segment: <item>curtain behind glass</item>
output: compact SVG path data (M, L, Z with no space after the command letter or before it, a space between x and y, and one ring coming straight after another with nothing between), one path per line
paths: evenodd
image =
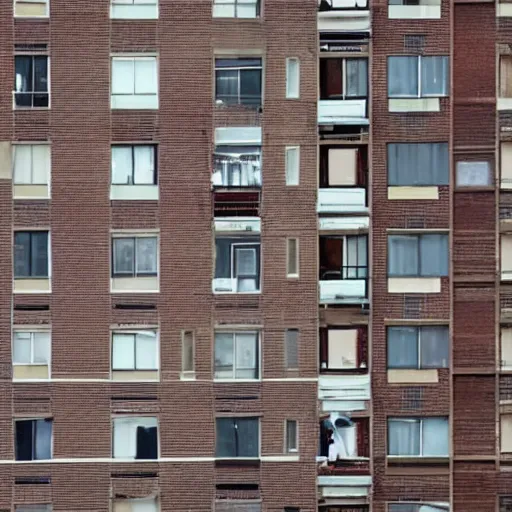
M136 370L155 370L158 368L157 361L157 349L156 332L142 331L137 333L135 340L136 346Z
M33 232L31 235L31 277L48 277L48 232L42 232Z
M14 332L13 353L13 362L19 364L31 364L31 334L28 332Z
M439 235L433 234L431 235L423 235L419 238L420 242L421 265L420 272L421 276L432 277L447 276L449 268L448 247L448 235Z
M237 333L235 336L236 370L235 378L246 379L252 379L257 378L257 336L253 333Z
M234 348L233 346L234 342L234 333L215 333L215 347L214 364L215 378L233 378Z
M430 327L422 327L420 332L421 360L421 368L448 368L449 362L449 331L447 327L443 326L432 326Z
M119 184L124 185L129 184L133 184L133 177L132 172L133 168L132 155L132 146L113 146L111 150L111 159L112 181L113 184Z
M135 359L134 334L113 333L112 366L113 370L131 370L135 369Z
M236 447L235 424L233 418L216 418L216 457L236 457Z
M136 239L136 274L157 274L157 237L141 237Z
M404 56L393 56L388 58L388 97L418 97L418 57Z
M259 420L256 418L237 418L238 448L237 456L242 457L259 457Z
M346 59L346 77L347 81L346 86L346 97L367 97L367 75L368 73L367 68L368 66L367 59Z
M48 420L35 420L35 460L51 459L52 427L52 421Z
M155 177L155 167L154 158L155 148L152 146L134 146L134 184L153 184L156 182Z
M134 275L135 273L134 263L135 259L135 240L132 238L113 238L114 260L114 275L119 274Z
M444 96L448 95L448 90L449 64L448 57L444 56L430 56L420 58L421 66L421 96Z
M387 360L388 368L418 368L418 352L417 329L412 327L389 327L387 331Z
M422 456L448 456L449 452L448 427L448 420L445 418L430 418L422 420L423 424L422 428L423 432L423 438L422 443L423 447Z
M388 274L391 276L415 276L419 274L418 241L418 236L395 235L388 237Z
M388 440L389 444L388 449L388 454L392 455L411 456L420 455L420 424L418 420L388 420Z
M220 69L222 70L216 69L216 99L221 100L229 104L236 104L239 100L239 70Z

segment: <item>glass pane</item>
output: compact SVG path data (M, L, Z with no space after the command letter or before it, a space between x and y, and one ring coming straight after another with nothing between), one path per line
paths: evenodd
M239 74L238 70L223 70L216 69L216 99L221 100L229 104L236 104L239 100Z
M35 450L35 460L42 460L51 459L52 428L52 424L51 420L37 420L36 423Z
M157 274L157 237L141 237L136 239L137 250L136 267L136 271L137 275L142 274Z
M240 72L240 100L241 104L252 105L261 105L261 92L262 88L261 81L261 69L242 69Z
M448 254L448 235L424 235L420 237L420 262L421 266L420 271L421 276L430 276L448 276L449 259Z
M14 332L13 349L13 362L20 364L31 364L31 336L29 332Z
M422 443L423 445L422 456L449 456L449 443L448 420L445 418L429 418L423 420L423 438Z
M248 276L252 276L256 275L257 271L257 266L256 249L252 248L235 248L236 257L236 277Z
M50 359L50 334L46 332L35 332L33 335L33 363L42 364L48 364Z
M32 245L31 250L31 275L34 277L48 277L48 232L33 232L31 235L31 241Z
M48 63L48 58L45 56L34 56L34 91L39 92L48 92L48 71L47 67Z
M388 57L388 97L418 97L418 57L400 56Z
M158 90L157 69L157 64L156 59L135 59L135 94L157 94Z
M346 70L347 76L346 93L348 97L367 97L367 59L346 59Z
M238 437L238 450L237 457L259 457L259 420L255 418L236 418Z
M136 370L158 370L157 357L157 338L155 332L141 332L136 334Z
M236 457L236 443L234 423L233 418L216 418L216 457Z
M155 184L154 146L135 146L134 151L135 160L134 173L134 184Z
M288 58L287 61L287 75L286 77L287 95L288 98L298 98L299 96L300 71L299 66L299 60L296 58Z
M26 232L16 232L14 236L14 277L30 277L30 246L31 244L30 233Z
M431 327L422 327L420 331L421 367L424 368L448 368L449 364L449 329L445 326L433 326Z
M33 85L33 61L31 56L15 56L15 92L31 92Z
M291 147L286 148L285 159L286 184L290 186L299 184L300 153L298 147Z
M481 161L483 162L465 162L459 161L456 165L457 186L488 186L491 184L490 179L490 166L489 162Z
M48 93L37 93L35 94L34 94L32 99L33 105L33 107L48 107L49 100L49 96Z
M134 275L135 266L134 261L135 257L134 252L135 240L132 238L113 238L114 260L114 275L119 274Z
M234 335L231 333L216 333L215 336L215 378L233 378L234 349L233 344Z
M257 378L257 335L253 333L237 333L235 337L236 371L236 378L247 379Z
M415 276L419 274L418 240L418 236L406 236L399 235L388 237L388 274L391 276Z
M387 331L387 346L388 368L418 368L418 350L417 329L413 327L389 327Z
M113 184L133 184L133 172L132 151L132 147L120 146L112 146L111 153L112 181Z
M420 455L420 424L418 420L412 420L405 419L403 420L388 420L388 454L392 455L411 456Z
M14 145L14 180L15 184L28 184L32 183L32 150L33 146L29 145Z
M114 333L112 339L113 346L112 355L112 370L131 370L135 369L135 346L134 348L135 338L134 334L126 334Z
M422 96L444 96L448 94L448 78L449 74L448 57L438 56L432 56L428 57L423 57L420 59L421 65L421 92Z
M287 420L286 425L286 429L287 451L293 451L297 450L297 422L293 420Z
M299 367L298 352L299 332L298 329L288 329L285 334L286 352L286 369L296 369Z
M112 85L111 83L112 94L134 94L135 87L134 84L135 79L134 74L134 59L114 59L112 61Z
M51 149L49 145L33 145L32 148L33 167L32 178L32 184L47 184L50 173Z

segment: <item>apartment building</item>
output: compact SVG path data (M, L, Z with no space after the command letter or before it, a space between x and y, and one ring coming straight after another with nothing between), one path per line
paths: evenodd
M481 0L93 0L10 0L0 3L0 288L0 512L512 512L512 11L511 4Z

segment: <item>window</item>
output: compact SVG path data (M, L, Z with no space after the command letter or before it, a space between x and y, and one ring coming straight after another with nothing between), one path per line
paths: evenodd
M48 56L42 55L15 55L15 73L14 94L16 107L26 107L30 108L41 107L45 108L49 106L49 85Z
M449 503L444 504L438 503L418 502L420 503L400 503L388 504L388 512L450 512Z
M113 238L113 277L133 277L156 276L158 266L157 262L158 240L156 236L146 237L117 237Z
M137 109L158 109L158 83L157 58L153 56L151 57L116 57L112 58L112 64L111 107L114 109L120 108Z
M110 17L114 19L158 19L158 0L111 0Z
M216 456L220 458L252 458L259 457L259 418L249 417L241 418L216 418Z
M287 273L288 277L295 277L299 275L299 246L297 238L287 238Z
M157 418L151 417L115 417L113 421L113 457L117 458L138 459L153 460L158 458L158 437Z
M294 370L299 368L299 329L287 329L285 332L285 367L289 370L294 369Z
M185 374L189 374L194 373L195 369L195 336L194 331L182 331L182 372Z
M461 187L468 186L466 187L476 186L474 187L483 186L487 186L491 185L491 176L490 163L487 161L458 161L456 164L456 180L457 186Z
M324 146L320 146L320 188L357 187L365 187L367 179L367 152L362 148L344 148Z
M394 97L403 98L438 97L447 96L449 92L449 61L447 56L390 56L388 59L388 96L392 99Z
M15 432L16 448L15 452L16 460L21 461L46 460L52 458L52 419L31 419L29 420L19 420L15 421Z
M216 238L216 253L214 287L214 292L256 293L260 291L260 248L259 237L254 239L244 238L237 239L221 238Z
M388 186L440 186L449 184L449 168L448 143L393 143L387 145Z
M15 505L15 512L52 512L52 505L48 504L34 504L30 505Z
M51 159L50 152L51 154L50 145L36 144L17 144L13 146L14 154L14 166L13 179L15 185L44 185L48 184L50 173Z
M286 98L293 99L299 98L300 92L300 62L298 58L286 58Z
M49 0L15 0L14 11L15 17L47 17L49 14L48 3L49 5Z
M414 6L429 6L440 5L439 0L389 0L389 5L393 5Z
M48 365L50 360L50 332L26 331L15 331L13 335L13 364L26 365Z
M48 256L49 250L49 236L48 231L17 231L14 235L14 278L48 278L49 274Z
M367 330L362 327L357 328L347 329L328 328L320 330L320 367L322 371L339 371L354 370L367 367L367 349L368 345Z
M447 457L449 453L449 431L448 433L449 426L448 419L444 417L430 417L428 418L394 418L388 419L388 455L393 456L400 456Z
M216 98L217 102L233 105L260 106L262 99L262 58L235 58L233 59L215 59L216 86Z
M388 368L407 368L412 369L435 368L448 368L449 362L449 330L447 326L425 326L419 327L403 326L387 327L387 346Z
M349 58L345 59L333 58L320 59L320 100L335 100L366 99L368 95L368 60L365 58Z
M157 335L156 331L145 330L147 331L129 332L116 332L112 333L112 368L114 371L123 370L158 370L158 348Z
M215 505L214 512L261 512L262 510L260 501L232 499L220 499L215 501Z
M286 452L289 453L298 452L298 426L296 420L286 420L285 425L285 444Z
M499 96L503 98L512 98L512 55L500 55L500 87Z
M285 148L285 163L286 181L286 185L291 186L295 186L299 185L300 165L300 146L290 146Z
M260 14L260 0L214 0L213 11L213 17L236 18L257 18Z
M214 186L231 187L261 187L261 146L248 146L242 145L238 146L222 145L217 145L215 149L214 160L214 170L212 180Z
M447 276L449 264L448 255L448 235L438 234L428 234L423 235L393 235L388 237L388 277L434 277Z
M366 279L368 276L368 262L367 235L349 235L351 236L327 237L320 237L320 280L325 280Z
M156 159L156 146L150 145L134 145L132 146L112 146L111 160L112 170L112 184L121 185L155 185L157 182Z
M143 498L121 499L114 499L113 504L113 508L112 512L159 512L158 499L146 497L147 498Z
M259 334L256 332L217 332L215 335L215 379L257 379L259 376L258 365L259 355Z

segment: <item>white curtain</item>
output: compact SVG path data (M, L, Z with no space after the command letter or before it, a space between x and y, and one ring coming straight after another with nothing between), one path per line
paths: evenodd
M423 439L422 441L423 449L422 456L449 456L449 443L448 420L445 418L428 418L423 420L423 424L422 428L423 432Z
M113 333L113 352L112 356L113 360L112 366L113 370L133 370L135 367L135 349L134 344L135 342L133 334Z
M388 327L387 334L387 360L389 368L418 368L418 351L417 328L416 327Z
M120 94L127 95L134 94L134 59L114 58L112 60L112 94Z
M449 60L447 56L430 56L426 57L421 57L421 96L444 96L448 95Z
M236 371L236 378L242 378L249 379L257 377L256 373L257 339L257 335L253 333L237 333L235 336Z
M237 0L237 18L255 18L257 15L257 0Z
M52 454L52 448L51 450L52 440L52 421L41 420L37 420L36 423L35 450L35 459L38 460L50 459Z
M140 237L136 239L137 250L136 263L136 273L140 274L157 273L157 237Z
M113 423L113 458L135 458L136 454L136 436L138 423L136 418L114 418Z
M46 332L33 332L33 363L42 364L48 364L50 357L50 333Z
M158 90L157 67L157 63L156 58L135 58L135 67L134 94L157 94Z
M286 79L286 86L287 94L286 92L288 98L299 98L300 72L300 66L298 58L287 58Z
M32 145L14 145L14 180L16 184L32 184Z
M31 355L31 334L28 332L14 332L13 355L13 362L19 364L29 364L32 362Z
M49 145L32 145L32 184L47 184L50 171L51 152Z
M135 342L136 344L136 366L137 370L155 370L158 368L157 359L157 337L156 332L146 331L141 331L136 334Z
M418 97L419 92L418 83L418 57L412 56L390 56L388 59L388 97Z
M113 146L111 150L112 183L125 185L128 184L133 184L132 167L133 169L132 154L132 148L125 146Z
M411 419L393 419L388 421L388 455L413 456L420 455L420 446L421 442L420 437L420 424L419 420Z
M421 327L420 335L421 339L420 345L421 347L421 364L422 368L447 368L449 363L449 329L445 326L433 326L429 327Z
M490 164L486 161L476 162L478 161L470 162L465 162L459 161L456 165L457 186L487 186L491 184L490 173Z
M286 150L285 160L286 178L286 185L298 185L299 183L300 152L298 147L287 147Z
M418 236L397 235L388 237L388 272L390 276L411 276L418 275L419 271L418 246Z
M367 97L368 63L367 59L346 59L346 77L347 81L346 86L346 93L347 97Z
M443 235L430 234L419 237L421 260L421 266L420 270L421 276L425 276L429 277L436 276L447 276L449 271L448 244L448 235Z
M154 184L154 172L155 168L154 163L154 146L134 146L134 184Z
M215 378L233 378L234 354L234 350L233 346L234 342L234 333L215 333Z

